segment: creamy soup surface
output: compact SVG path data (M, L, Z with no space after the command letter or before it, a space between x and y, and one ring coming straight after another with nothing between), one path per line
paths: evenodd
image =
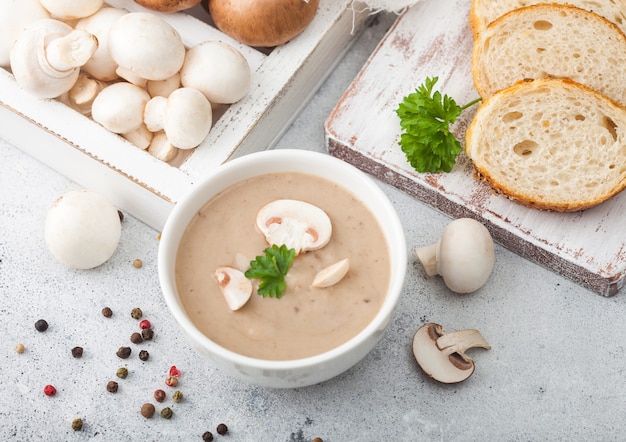
M286 360L304 358L325 352L349 340L361 331L379 311L389 285L390 262L381 227L371 213L351 193L327 180L300 173L275 173L249 179L230 187L209 201L193 219L183 235L176 261L176 278L181 301L191 320L201 332L218 344L240 354L268 360ZM251 261L269 246L255 225L257 211L266 204L277 199L295 199L311 203L324 210L332 222L333 232L330 242L322 249L301 254L295 258L286 278L287 288L281 299L263 297L254 292L248 302L236 312L230 310L213 276L214 269L224 265L235 267L238 252ZM344 258L350 259L350 271L337 285L326 288L312 288L311 284L318 271Z

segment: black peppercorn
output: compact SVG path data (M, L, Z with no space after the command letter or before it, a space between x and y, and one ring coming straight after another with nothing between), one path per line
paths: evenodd
M83 422L81 418L77 418L73 420L71 426L74 431L79 431L81 430L83 426Z
M170 419L173 415L173 411L168 406L161 411L161 416L166 419Z
M139 359L143 361L147 361L149 358L149 352L145 350L141 350L139 353Z
M44 319L40 319L35 322L35 327L37 331L41 332L45 332L48 328L48 323Z
M83 348L79 346L78 346L71 349L71 353L74 358L81 358L83 355Z
M116 393L118 390L118 383L114 381L109 381L106 386L108 392L112 393Z
M209 431L205 431L207 432L203 433L202 438L204 442L209 442L213 441L214 438L212 433Z
M153 329L149 328L145 329L142 329L141 334L143 339L146 340L152 340L154 336L154 333Z
M102 315L107 318L113 317L112 316L113 312L112 312L111 308L107 307L104 307L102 310Z
M130 341L135 344L139 344L143 342L143 339L140 333L136 332L133 332L130 337Z
M139 308L133 308L131 312L131 317L135 319L140 319L143 315L143 313L141 309Z
M228 428L226 424L222 423L220 423L217 427L216 432L217 430L218 434L223 435L227 433L228 432Z
M132 351L129 347L123 346L121 347L120 347L116 353L116 355L120 358L125 359L129 357Z
M155 410L155 408L153 404L149 403L145 403L141 408L141 412L142 416L148 419L152 418L154 414Z

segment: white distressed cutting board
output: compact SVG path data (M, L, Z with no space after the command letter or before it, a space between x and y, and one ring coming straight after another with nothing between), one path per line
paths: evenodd
M404 97L412 92L429 76L439 77L436 88L452 97L461 105L477 97L471 77L471 55L473 40L467 22L470 0L425 0L405 12L397 21L340 100L325 124L326 143L330 153L389 183L454 218L471 217L479 220L487 226L496 241L522 256L556 272L603 296L614 296L622 287L626 278L626 191L596 207L582 212L564 214L545 212L523 207L493 193L487 185L474 179L472 164L462 153L452 173L421 174L414 171L398 145L401 131L395 110ZM473 116L473 108L462 115L455 130L459 139L463 139L466 126Z

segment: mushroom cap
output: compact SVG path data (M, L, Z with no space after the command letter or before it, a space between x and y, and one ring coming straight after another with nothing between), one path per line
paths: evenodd
M252 284L242 271L228 266L223 266L217 268L214 272L214 277L219 287L223 294L230 309L236 311L245 305L250 298L253 290Z
M272 47L285 43L301 33L314 20L319 4L319 0L226 0L209 0L208 9L217 28L226 34L249 46Z
M457 293L470 293L479 289L485 284L492 272L495 264L495 253L493 240L489 232L484 225L474 219L466 218L460 218L451 222L445 227L437 248L437 272L442 276L447 287Z
M44 8L48 10L53 16L62 20L70 20L77 19L89 16L97 12L102 6L104 2L103 0L83 0L79 1L71 0L40 0L40 2Z
M256 220L257 227L264 235L269 244L279 246L284 245L289 249L294 248L296 255L307 251L320 249L326 245L330 240L332 232L332 224L327 214L317 206L303 201L287 199L280 199L267 204L259 210Z
M127 82L114 83L104 88L95 98L92 105L92 118L107 129L114 133L123 134L137 130L143 123L143 116L146 103L150 100L150 96L145 89Z
M183 87L176 90L169 95L163 117L163 129L172 145L180 149L191 149L197 147L206 137L211 129L212 121L212 110L211 105L205 96L198 90L191 88Z
M108 44L111 56L119 66L117 73L124 77L123 72L127 71L133 76L148 80L163 80L170 77L180 70L185 58L185 47L179 34L172 26L153 13L141 12L132 12L126 14L116 21L109 31Z
M216 104L231 104L240 100L248 94L251 84L251 72L249 64L243 55L235 48L227 43L216 41L207 41L196 45L188 50L180 72L182 85L196 89L203 93L210 102Z
M425 373L430 377L442 383L456 383L464 381L473 374L475 367L473 361L469 358L463 359L459 358L457 353L450 355L440 349L437 345L437 339L445 334L442 326L435 323L427 323L418 329L413 339L412 349L417 362ZM462 360L464 364L459 364Z
M115 80L118 76L116 70L118 66L112 58L109 50L108 41L109 32L114 23L120 18L128 12L119 8L109 7L104 7L94 14L88 17L83 18L76 23L75 29L82 29L97 37L99 43L98 48L91 58L82 68L82 70L97 79L104 81L110 81Z
M10 55L11 49L24 29L34 22L40 19L50 18L49 12L44 8L38 0L4 0L3 11L0 15L0 67L10 67Z
M69 267L77 269L88 269L96 267L107 261L114 253L118 245L121 234L121 224L118 210L107 198L100 194L89 190L75 190L62 195L49 209L46 216L44 233L45 241L49 250L58 261Z

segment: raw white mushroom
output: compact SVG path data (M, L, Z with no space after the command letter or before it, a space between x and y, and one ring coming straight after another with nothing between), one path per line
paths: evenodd
M242 271L228 266L223 266L217 268L214 272L214 277L219 287L223 294L230 309L234 311L238 310L246 304L250 298L253 290L252 284Z
M345 258L323 269L317 273L313 280L312 287L317 288L323 288L330 287L337 284L339 282L345 277L349 270L349 259Z
M121 223L117 208L105 197L99 193L87 190L77 190L66 193L57 200L48 211L45 220L45 241L49 250L58 261L69 267L77 269L88 269L96 267L107 261L114 253L118 245L121 234Z
M85 64L97 49L98 45L97 38L83 30L74 30L68 25L60 21L52 19L42 19L32 23L22 32L12 48L10 56L11 69L18 85L35 96L41 98L55 98L70 90L78 78L80 67Z
M76 23L75 29L82 29L96 36L100 45L97 50L81 69L96 79L104 81L112 81L119 78L116 72L118 66L110 55L108 40L110 30L115 23L128 12L118 8L106 7L101 9L91 16L83 18Z
M160 96L154 97L147 103L144 112L144 122L149 130L155 132L163 130L167 136L169 142L178 149L191 149L196 147L205 139L209 132L212 124L212 110L211 105L204 95L196 89L183 87L175 90L166 99Z
M92 106L92 118L107 129L112 132L119 134L124 134L132 132L138 129L143 123L143 115L146 104L150 99L150 97L146 90L133 84L125 82L120 82L111 84L103 89L94 100Z
M35 21L42 19L50 18L50 14L41 4L38 0L2 0L0 3L0 67L10 67L10 53L11 49L25 28Z
M178 149L170 143L167 136L165 132L161 131L154 134L150 143L147 150L150 154L162 161L167 162L171 161L175 158L178 153Z
M110 29L108 43L111 56L118 65L117 74L128 81L141 86L145 86L147 80L164 80L176 74L182 67L185 57L185 47L179 34L172 26L153 13L137 12L131 12L118 19Z
M260 209L257 215L256 222L257 227L264 236L269 244L279 246L284 245L289 249L294 248L296 255L307 251L320 249L329 242L332 232L332 224L327 214L317 206L303 201L286 199L281 199L269 203Z
M440 239L436 243L423 247L416 247L414 251L429 276L441 275L447 287L459 294L471 293L484 286L492 272L495 264L495 255L493 239L486 227L476 220L468 218L460 218L449 223L445 228Z
M65 94L59 98L70 107L87 116L91 116L91 110L92 104L95 98L100 92L104 88L104 84L100 81L83 74L80 74L73 87Z
M474 372L475 366L474 361L464 353L469 349L478 347L490 350L490 346L482 336L478 330L473 329L463 330L447 333L441 325L433 323L428 323L418 329L414 337L412 348L417 362L428 376L443 383L458 383L468 378Z
M145 124L142 124L139 128L131 132L126 133L120 135L125 139L130 142L137 147L144 150L148 149L153 139L153 133L146 128Z
M72 0L39 0L42 6L51 13L53 17L63 20L69 20L78 19L89 16L97 12L103 6L103 0L82 0L78 1Z
M146 84L146 88L151 97L162 96L167 97L175 90L181 87L180 78L180 74L178 71L176 74L163 80L148 80Z
M207 41L196 45L188 50L180 73L181 77L181 84L185 87L195 88L204 94L211 103L230 104L237 102L248 94L251 84L251 76L250 67L245 57L235 48L227 43L215 41Z

